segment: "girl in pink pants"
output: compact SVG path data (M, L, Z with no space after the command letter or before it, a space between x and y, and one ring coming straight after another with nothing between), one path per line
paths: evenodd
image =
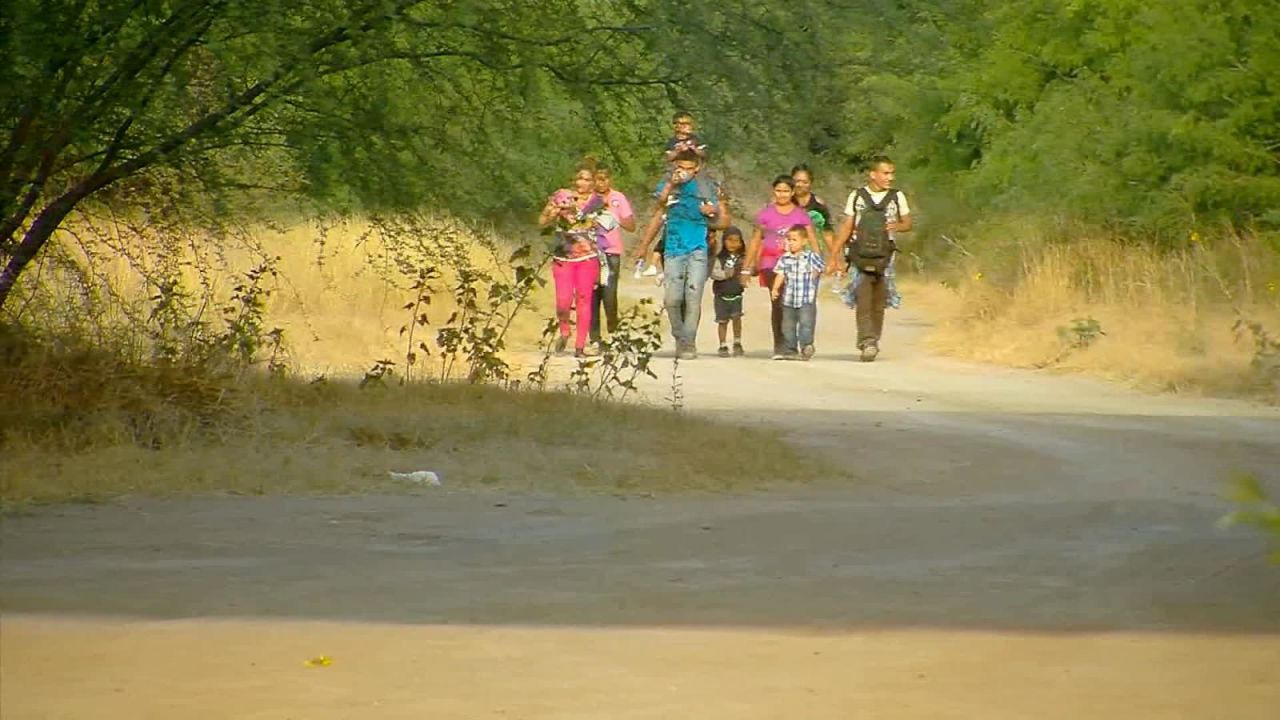
M593 310L593 292L600 279L599 249L602 236L601 214L609 209L603 198L594 191L596 166L594 158L586 158L574 176L572 188L562 188L550 196L539 217L539 227L554 228L556 237L552 271L555 286L556 310L560 334L555 350L561 353L568 344L570 308L576 303L577 320L576 356L583 357L590 330Z
M593 291L598 281L600 270L599 260L595 254L580 258L568 259L554 258L552 271L555 287L555 308L559 323L560 339L556 347L563 348L570 334L570 307L576 304L576 317L577 329L575 341L575 355L583 356L591 324Z

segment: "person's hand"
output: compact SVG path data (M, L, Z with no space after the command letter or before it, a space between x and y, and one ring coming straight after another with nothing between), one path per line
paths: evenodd
M771 299L775 300L779 299L780 295L780 291L776 289L772 289L770 293Z
M716 206L709 201L703 201L700 207L700 210L705 217L714 217L717 213Z
M898 228L899 224L897 221L890 221L885 223L885 227L887 231L892 232L896 232Z

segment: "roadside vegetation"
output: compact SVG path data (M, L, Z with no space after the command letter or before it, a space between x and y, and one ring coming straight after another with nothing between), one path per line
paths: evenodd
M148 265L139 273L119 237L89 240L90 230L79 228L77 244L61 249L80 258L45 269L14 324L0 334L0 429L0 503L104 500L126 494L337 492L406 492L422 487L389 474L431 470L450 488L486 488L538 492L608 492L626 495L753 488L840 476L832 462L797 451L767 430L737 427L678 412L678 399L641 402L639 382L678 383L678 378L658 378L648 365L659 342L656 308L644 302L629 309L608 353L582 361L554 357L546 350L544 281L531 247L503 247L495 236L446 218L404 215L345 228L310 228L317 243L297 241L298 227L227 254L223 272L189 257L204 245L192 242L177 259L132 258ZM308 258L270 254L270 250L307 247ZM711 447L741 459L733 464L712 462ZM98 267L94 276L64 269ZM87 259L99 254L113 258L102 265Z

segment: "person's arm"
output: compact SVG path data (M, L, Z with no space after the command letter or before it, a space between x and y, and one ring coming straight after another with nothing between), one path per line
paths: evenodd
M898 210L899 220L894 223L887 223L887 229L895 232L910 232L913 227L913 223L911 214L911 210L904 194L900 191L896 191L897 193L896 199Z
M545 228L553 223L559 211L559 207L556 207L552 198L548 198L547 202L540 213L538 221L539 228Z
M759 258L762 250L763 234L763 230L761 226L757 224L753 229L751 239L748 246L744 268L745 274L749 275L754 274L757 270Z
M836 270L836 264L834 260L834 254L831 254L834 246L834 238L833 225L829 209L823 201L818 197L818 208L823 220L823 227L822 234L824 250L828 254L824 256L830 259L828 264L830 270Z
M723 202L710 202L714 210L712 215L707 215L708 221L708 227L713 230L724 230L732 224L732 219L731 212L728 205Z
M642 260L647 256L654 241L662 225L662 220L665 207L659 206L655 211L643 234L639 243L636 248L633 258L636 262Z
M818 243L816 234L813 224L805 225L808 245L814 252L821 253L822 251Z
M852 217L846 216L840 225L835 234L833 243L830 249L833 261L833 265L840 270L847 269L847 265L844 260L842 249L852 236L854 229L854 221Z
M775 274L774 281L771 288L771 298L776 300L780 295L782 287L785 281L785 275L781 272L776 272Z
M628 198L620 192L614 191L613 194L616 206L611 209L621 229L628 232L634 232L637 226L635 222L633 209Z

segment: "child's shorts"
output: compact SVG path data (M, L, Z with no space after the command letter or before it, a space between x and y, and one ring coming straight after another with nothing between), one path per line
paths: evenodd
M735 318L739 318L743 316L743 294L727 296L715 295L714 302L715 319L717 323L726 323Z

